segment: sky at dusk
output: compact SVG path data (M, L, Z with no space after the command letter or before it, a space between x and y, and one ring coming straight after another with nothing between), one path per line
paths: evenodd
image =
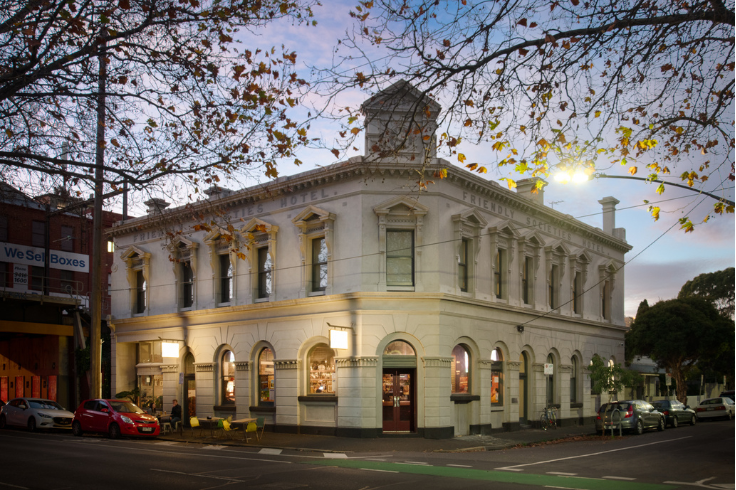
M661 197L655 193L656 184L628 180L597 179L581 184L560 184L550 179L544 195L545 204L595 227L602 227L601 205L597 201L606 196L612 196L619 200L616 216L616 227L625 227L627 240L634 248L626 255L625 278L625 316L634 316L640 302L646 298L650 303L675 297L683 284L701 273L715 271L734 266L735 248L734 215L713 218L707 223L700 223L712 207L713 199L669 186ZM262 48L283 45L297 52L298 68L303 78L310 79L310 66L329 66L338 39L354 25L348 10L358 2L328 1L324 6L314 8L317 27L294 26L287 22L279 22L257 32L241 36L244 48L252 48L255 42ZM280 175L289 175L338 162L327 148L303 151L298 157L305 163L298 168L288 161L279 166ZM471 160L489 168L483 178L497 181L504 176L519 177L493 168L496 155L489 143L476 146L467 145L459 149ZM319 136L328 141L336 134L339 126L327 120L313 124L309 137ZM340 96L339 105L356 107L369 96L365 93L351 92ZM680 230L678 219L688 215L695 225L695 231L687 234ZM645 199L661 207L660 219L656 223L648 213ZM716 173L703 188L711 192L723 178ZM627 175L624 168L598 168L609 175ZM727 198L734 199L733 182L727 182ZM361 144L357 152L340 156L340 160L364 152Z

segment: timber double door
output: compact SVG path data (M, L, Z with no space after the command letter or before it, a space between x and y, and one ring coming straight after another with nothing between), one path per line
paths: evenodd
M383 432L415 432L415 369L404 369L388 368L383 370L382 389Z

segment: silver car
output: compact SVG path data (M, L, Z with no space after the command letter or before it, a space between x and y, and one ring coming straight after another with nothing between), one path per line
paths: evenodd
M4 428L7 426L17 426L26 427L31 431L38 429L70 429L74 415L62 407L56 402L51 400L35 398L17 398L9 401L3 408L0 414L0 428Z
M734 401L726 396L702 400L695 410L699 420L710 418L725 418L729 420L733 419L735 410Z
M632 431L636 434L642 434L646 429L655 428L660 431L665 430L666 424L665 415L657 410L653 405L643 400L627 400L604 404L600 407L596 421L596 431L605 431L614 428L618 430L619 426L624 430Z

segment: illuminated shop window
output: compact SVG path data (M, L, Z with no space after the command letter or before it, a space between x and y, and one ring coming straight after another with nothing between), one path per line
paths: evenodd
M470 358L468 350L463 346L458 344L454 348L452 352L451 385L451 392L454 394L469 393L469 388Z
M312 349L309 356L309 394L329 394L334 395L336 391L336 385L334 351L325 344L319 344Z

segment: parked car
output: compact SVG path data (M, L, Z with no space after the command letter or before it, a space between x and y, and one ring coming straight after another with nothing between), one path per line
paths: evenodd
M696 408L696 413L699 420L707 418L724 418L731 420L734 416L734 402L731 398L725 397L719 397L702 400Z
M652 404L657 410L665 415L666 424L676 429L680 423L687 423L691 425L695 425L697 421L697 416L695 411L689 407L676 400L662 400L652 402Z
M637 434L642 434L646 429L655 428L660 431L665 430L666 423L664 414L659 412L648 402L641 400L627 400L603 404L600 408L595 422L596 426L596 430L602 432L620 424L623 430L630 430Z
M107 434L114 439L122 435L133 436L156 437L160 432L160 426L157 418L146 413L133 403L127 400L101 399L84 400L74 413L74 420L71 427L75 436L81 436L86 432Z
M2 409L0 416L0 428L4 428L7 426L19 426L26 427L31 431L38 429L70 429L74 415L54 401L45 399L35 398L17 398L9 401Z

